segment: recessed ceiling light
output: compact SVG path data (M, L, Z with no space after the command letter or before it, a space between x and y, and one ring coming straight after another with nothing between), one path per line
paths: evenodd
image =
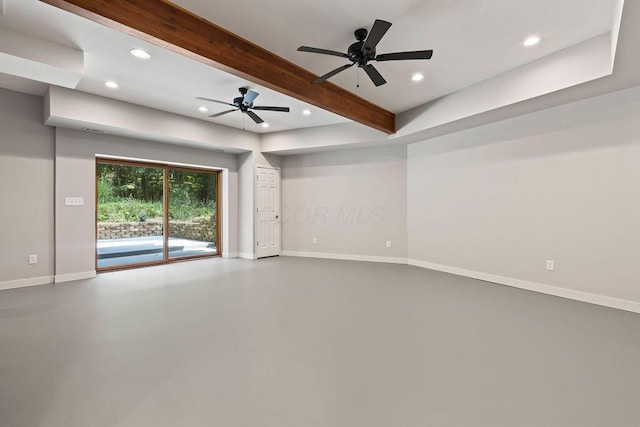
M311 111L312 110L306 109L302 111L303 115L311 115Z
M200 106L198 109L199 111L205 113L203 112L208 112L209 110L208 108L204 106Z
M150 53L144 50L136 48L130 50L131 55L141 59L150 59L151 57Z
M262 127L264 128L268 128L269 126L269 124L265 122L263 124L262 122Z
M532 35L525 39L523 43L524 46L529 47L537 45L541 40L541 37L536 35Z
M106 81L104 85L110 88L115 89L119 87L119 86L116 82L112 81Z
M417 82L423 80L424 77L423 74L419 73L415 73L412 77L412 80Z

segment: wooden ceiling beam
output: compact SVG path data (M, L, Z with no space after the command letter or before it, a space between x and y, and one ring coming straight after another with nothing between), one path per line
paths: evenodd
M316 75L202 18L166 0L40 0L43 2L144 40L160 47L174 51L221 70L264 86L284 94L389 134L395 133L395 115L388 111L331 83L313 84Z

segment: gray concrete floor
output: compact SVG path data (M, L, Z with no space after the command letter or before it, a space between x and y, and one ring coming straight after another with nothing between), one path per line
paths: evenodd
M0 292L0 425L4 427L201 426L319 427L462 426L640 426L640 315L557 298L414 267L343 261L285 258L252 261L217 259L101 274L98 279Z

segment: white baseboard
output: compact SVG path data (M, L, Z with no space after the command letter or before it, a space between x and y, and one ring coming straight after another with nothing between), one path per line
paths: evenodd
M555 296L589 303L632 312L636 313L640 313L640 303L601 295L574 290L501 276L469 270L412 259L408 259L408 264L414 266L435 270L485 281Z
M59 275L55 275L55 283L61 283L79 280L95 278L96 276L96 271L94 270L92 271L82 272L69 274Z
M384 257L347 254L327 253L310 252L288 251L282 251L281 254L283 256L316 258L331 259L344 260L361 261L383 263L403 264L407 264L407 258Z
M246 253L240 252L239 254L239 258L246 259L250 259L254 260L257 259L256 255L250 253Z
M228 259L233 258L238 258L239 254L236 252L231 253L225 252L222 253L222 258Z
M0 282L0 291L5 290L34 286L49 284L54 283L54 276L44 276L40 277L16 280Z

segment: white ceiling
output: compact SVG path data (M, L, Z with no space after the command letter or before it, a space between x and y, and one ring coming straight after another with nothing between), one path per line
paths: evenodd
M395 113L401 112L606 32L612 29L617 0L407 0L382 1L360 0L271 0L230 2L226 0L174 0L173 2L251 41L304 68L321 75L349 62L338 57L296 52L299 46L304 45L346 52L348 46L356 40L352 32L361 27L369 29L376 18L386 20L393 24L378 46L377 53L415 50L434 49L433 60L373 63L389 83L377 88L360 71L360 88L356 88L356 69L350 69L330 79L334 83ZM522 41L530 34L540 34L544 42L533 48L523 48ZM409 78L416 72L422 72L426 79L414 84Z
M347 122L344 118L221 71L87 20L35 0L6 0L5 16L0 16L0 25L31 34L53 42L85 51L85 73L76 89L82 91L196 118L257 133L269 132ZM238 87L247 87L259 93L254 105L283 106L292 108L290 113L261 111L257 112L270 126L266 130L239 111L215 119L207 118L207 115L230 109L224 105L195 100L199 96L230 102L239 95ZM130 48L142 47L153 55L147 62L136 58L129 54ZM15 90L28 86L22 81L12 85L8 82L3 86ZM120 87L116 90L109 89L103 84L107 80L116 81ZM210 112L202 113L196 109L200 106L209 106ZM304 109L311 109L312 113L309 117L301 114ZM0 86L8 78L0 79Z
M355 70L351 69L331 79L335 83L395 113L401 112L611 30L617 0L539 0L534 2L521 0L397 0L393 2L326 0L322 2L306 0L271 0L232 2L217 0L176 0L175 3L319 75L346 63L341 58L297 52L297 46L304 45L343 51L354 41L353 31L360 27L370 28L375 18L391 21L393 25L377 48L379 53L410 50L435 49L432 61L409 61L378 63L377 67L389 83L376 89L364 73L360 73L360 88L355 87ZM237 128L245 126L247 130L260 133L346 122L346 119L149 44L34 0L5 0L5 15L0 17L0 25L28 33L58 43L83 50L85 54L85 73L76 89L205 120L206 114L198 112L195 97L202 96L230 102L238 95L237 87L246 86L261 94L255 105L289 106L292 113L259 112L271 126L264 130L238 111L210 121ZM153 55L150 61L141 61L128 54L132 47L143 47ZM541 34L544 42L533 48L523 48L522 39L533 33ZM414 83L409 77L418 70L426 76L422 82ZM104 86L104 80L116 80L121 86L112 91ZM226 109L224 105L208 104L211 114ZM313 111L312 116L302 116L301 111L307 107Z

